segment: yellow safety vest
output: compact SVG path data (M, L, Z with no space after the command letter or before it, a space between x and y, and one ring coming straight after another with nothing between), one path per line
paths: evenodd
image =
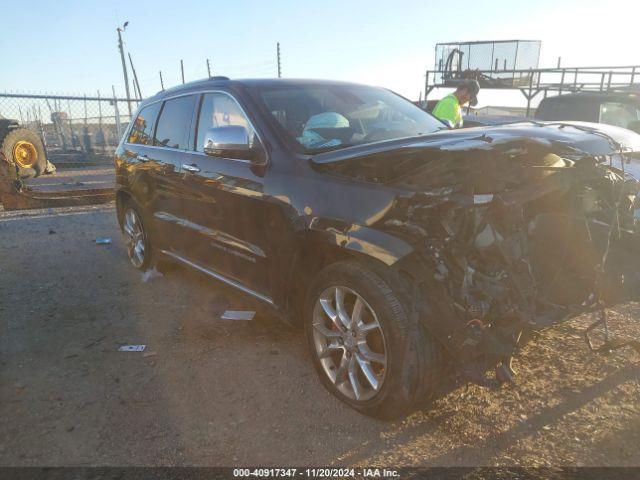
M463 123L461 108L457 98L454 94L449 94L438 102L432 112L433 115L442 120L451 122L454 128L462 127Z

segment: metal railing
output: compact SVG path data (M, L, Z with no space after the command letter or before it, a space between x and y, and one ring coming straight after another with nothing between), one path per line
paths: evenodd
M529 110L531 101L535 96L542 92L546 98L548 92L556 92L560 95L564 92L578 92L582 91L601 92L640 90L640 66L606 66L602 67L571 67L516 69L464 70L427 70L425 81L425 103L430 92L435 88L453 88L462 80L475 78L483 89L517 89L521 91L527 100L527 110Z

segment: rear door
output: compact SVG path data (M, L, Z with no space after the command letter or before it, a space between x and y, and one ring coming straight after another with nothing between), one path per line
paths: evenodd
M153 136L159 113L162 106L162 102L157 102L142 107L133 122L126 141L123 146L127 164L131 169L131 173L128 177L129 181L128 187L135 200L143 209L143 221L148 223L153 235L156 226L153 215L153 194L157 177L156 169L160 167L151 160L153 156Z
M154 134L153 146L149 147L147 153L147 162L153 166L154 177L152 197L152 207L157 233L154 239L155 247L166 249L175 249L180 248L183 241L182 234L181 220L183 213L181 190L182 181L180 168L190 144L192 121L197 97L194 93L169 99L163 102Z
M184 217L186 221L189 243L182 251L183 255L194 263L261 294L269 292L266 279L268 232L266 228L268 221L268 206L264 199L264 167L255 168L248 160L207 156L203 150L205 133L209 128L230 125L240 125L246 128L252 141L256 141L257 137L255 130L244 111L234 97L224 92L203 93L200 104L193 151L186 153L183 167Z

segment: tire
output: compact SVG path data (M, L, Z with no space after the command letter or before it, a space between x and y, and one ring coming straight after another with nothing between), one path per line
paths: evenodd
M122 212L122 231L125 238L125 243L129 260L133 267L141 271L145 271L149 269L152 264L152 249L147 229L146 229L140 209L132 201L128 201L123 205Z
M18 168L18 175L22 178L32 178L41 175L45 170L47 166L47 160L44 146L39 136L33 131L23 128L9 129L1 140L0 151Z
M399 295L382 276L354 260L332 264L321 271L313 281L306 298L304 316L306 335L314 365L322 383L333 395L365 415L385 419L399 418L424 405L433 391L442 366L441 348L420 322L414 308L401 299L409 295ZM356 317L354 310L360 296L360 328L344 329L344 325L330 319L330 313L339 320L337 296L341 296L346 315ZM346 379L343 362L348 364ZM349 335L355 336L356 347L353 340L349 340ZM340 295L336 288L345 290ZM323 305L329 305L329 314ZM358 387L354 387L353 376ZM376 320L380 328L375 327ZM351 360L345 360L350 355Z
M165 276L176 271L180 267L175 262L154 250L151 236L148 229L144 227L145 223L141 213L143 210L130 197L122 200L118 199L116 203L123 202L116 207L120 217L119 219L121 230L125 238L125 242L130 262L137 270L145 271L154 268L160 273ZM144 232L146 258L139 268L132 262L131 257L130 247L128 243L127 234L125 230L125 222L127 209L131 209L135 211L137 216L141 221Z

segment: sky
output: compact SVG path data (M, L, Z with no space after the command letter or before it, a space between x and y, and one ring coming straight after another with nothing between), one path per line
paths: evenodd
M450 41L517 39L542 40L540 67L553 67L561 55L563 66L640 65L637 28L640 9L639 0L599 0L477 1L460 0L453 2L421 0L367 1L333 0L229 1L207 0L172 2L161 1L87 0L12 1L0 0L4 17L22 20L4 22L0 32L2 63L0 70L0 91L93 95L99 90L105 96L115 86L118 96L125 94L116 28L127 20L129 24L123 35L126 51L131 53L144 97L160 91L159 70L163 75L165 87L181 84L180 59L184 61L186 81L207 77L206 58L210 58L213 73L235 78L276 77L276 43L281 42L282 77L338 79L383 86L415 100L424 91L424 73L427 68L433 68L435 43ZM480 105L524 105L520 92L485 92L480 98ZM445 92L435 91L431 97L439 99Z

